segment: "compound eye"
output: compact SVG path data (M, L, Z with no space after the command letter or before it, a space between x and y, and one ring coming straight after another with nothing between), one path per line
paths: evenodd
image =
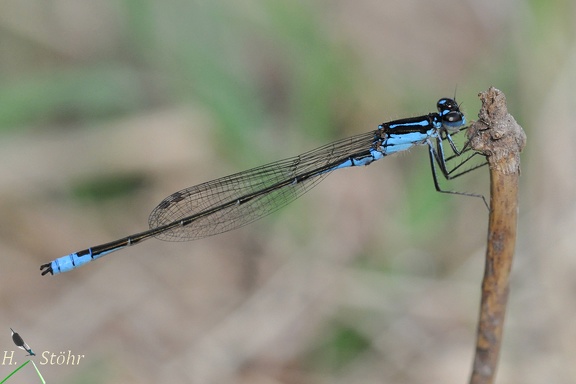
M454 111L453 111L446 113L444 116L444 120L449 123L453 123L462 121L463 120L463 116L460 112Z
M448 98L443 98L439 100L437 104L437 108L441 115L445 115L450 112L453 111L459 111L459 109L458 105L455 101L455 100Z

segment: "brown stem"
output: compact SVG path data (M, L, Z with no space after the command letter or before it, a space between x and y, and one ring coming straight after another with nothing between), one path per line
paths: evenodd
M479 121L472 124L468 131L471 147L487 156L490 168L490 211L485 271L482 286L482 296L476 346L476 351L470 384L483 384L494 383L497 367L509 288L509 279L515 247L518 206L518 182L520 171L520 153L526 142L526 137L522 129L507 111L505 95L500 91L492 87L488 91L481 93L482 106L479 116Z

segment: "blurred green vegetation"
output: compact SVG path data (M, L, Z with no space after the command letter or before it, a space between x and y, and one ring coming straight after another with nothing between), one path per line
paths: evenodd
M80 201L89 202L99 202L124 196L128 196L137 190L143 188L146 184L146 179L141 175L135 174L121 175L123 174L98 175L92 175L88 180L77 181L73 186L71 192L71 197Z
M360 357L363 352L367 351L370 347L371 341L359 333L356 329L340 324L333 324L323 335L322 339L318 345L308 352L308 356L301 359L312 369L337 373L345 370L347 364Z
M136 111L144 106L143 90L135 72L130 68L118 63L105 62L87 66L67 68L56 68L49 70L42 68L29 73L9 75L4 71L0 93L0 131L20 130L41 123L63 128L72 123L83 123L89 126L88 122L98 119L108 119Z

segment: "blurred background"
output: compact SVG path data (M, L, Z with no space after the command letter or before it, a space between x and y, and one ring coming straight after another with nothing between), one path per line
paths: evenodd
M178 190L231 173L304 152L337 139L372 130L384 121L434 112L437 99L456 95L469 121L476 118L480 105L477 94L492 85L506 93L509 109L528 134L528 145L522 157L521 204L517 249L497 383L576 383L576 252L573 232L576 227L575 117L576 113L576 4L572 1L390 1L350 0L310 2L301 0L187 1L180 0L146 1L20 0L0 3L0 354L15 350L11 364L0 365L0 377L6 376L27 358L10 340L10 326L38 353L34 360L48 383L467 383L473 358L488 214L480 199L435 193L425 147L377 162L368 167L335 172L312 191L273 215L235 231L189 243L167 243L153 239L63 275L40 277L39 266L63 255L147 229L147 215L165 197ZM487 168L446 184L446 188L488 194ZM77 365L49 365L41 355L68 353L85 356ZM7 382L40 382L30 364Z

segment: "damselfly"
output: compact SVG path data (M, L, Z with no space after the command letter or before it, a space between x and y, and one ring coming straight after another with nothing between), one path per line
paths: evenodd
M181 190L165 198L151 213L149 219L149 230L64 256L41 266L42 275L66 272L110 253L153 237L168 241L189 241L225 232L248 224L269 214L297 198L312 188L335 169L367 165L386 156L420 145L428 146L434 185L438 192L478 196L466 193L442 190L439 184L436 167L440 169L443 176L449 180L482 166L484 163L462 171L460 167L477 154L465 145L459 151L451 136L465 127L466 120L455 100L443 97L437 103L438 112L416 117L401 119L381 124L376 130L337 141L297 156L278 161ZM446 158L442 141L447 141L455 155ZM457 158L461 160L450 170L447 164Z
M36 355L28 345L26 344L21 336L11 328L13 342L20 348L27 352L29 354L26 356L34 356Z

